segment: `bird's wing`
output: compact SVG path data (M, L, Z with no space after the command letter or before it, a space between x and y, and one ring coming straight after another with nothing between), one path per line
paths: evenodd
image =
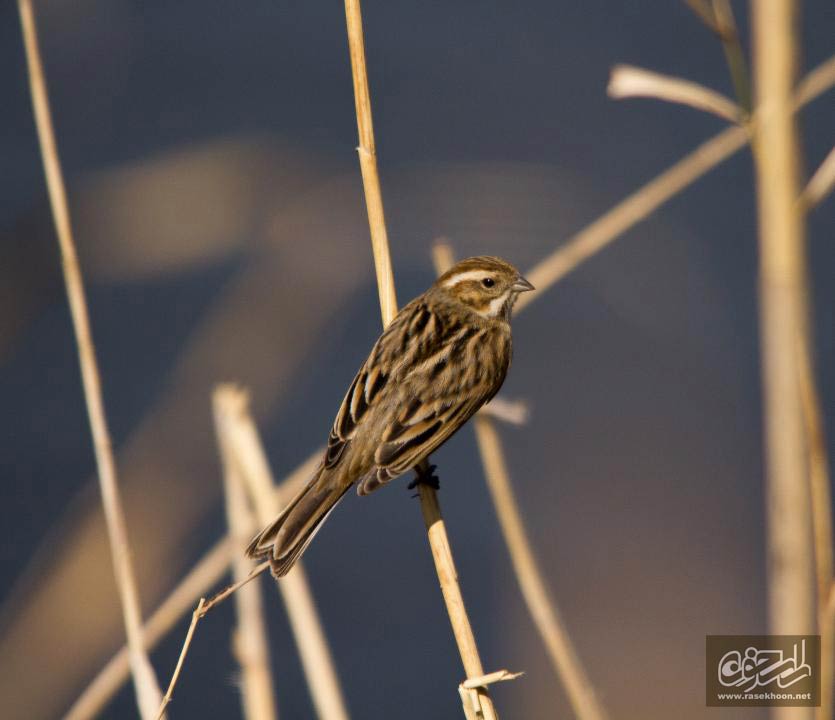
M330 433L325 460L326 468L335 466L352 440L363 431L380 433L370 469L359 481L358 494L365 494L412 468L446 440L487 401L493 396L503 380L503 372L492 382L486 382L484 377L495 373L482 372L476 347L486 342L486 329L442 316L419 298L405 307L381 336L347 392Z
M369 358L355 377L341 405L329 435L324 463L326 468L332 468L339 462L345 449L353 439L388 381L388 375L378 366L369 368Z
M387 427L383 440L377 448L374 457L374 467L360 480L357 490L358 494L365 495L417 465L442 444L459 428L486 402L486 398L469 396L465 398L450 397L439 400L435 398L426 403L417 398Z
M416 300L402 309L377 341L368 357L351 384L342 402L329 435L324 462L326 468L332 468L339 462L346 448L355 436L358 430L368 418L389 383L392 372L397 365L396 358L397 353L404 354L408 349L409 329L415 312L420 305Z

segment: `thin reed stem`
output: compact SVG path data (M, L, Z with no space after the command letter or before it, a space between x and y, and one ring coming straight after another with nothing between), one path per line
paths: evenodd
M345 6L360 146L359 155L373 249L383 325L387 326L395 316L397 309L396 296L386 233L377 165L365 57L360 0L345 0ZM421 483L419 490L421 508L440 585L464 669L468 677L483 676L484 672L462 596L445 526L435 489ZM475 690L484 720L492 720L498 717L486 687L480 687Z
M360 0L345 0L345 8L359 141L357 149L366 201L372 247L377 275L377 281L383 324L387 326L397 313L397 302L379 178L366 64Z
M462 595L445 525L435 489L425 484L420 484L418 488L422 513L444 601L467 678L481 677L485 674ZM477 692L482 717L486 720L499 718L485 685L474 688Z
M268 636L259 584L253 583L241 588L235 595L237 622L232 641L233 652L241 668L241 698L243 717L247 720L273 720L277 717L270 666ZM230 423L228 401L222 390L217 390L213 395L213 406L215 430L223 468L223 477L227 522L234 546L241 548L251 538L253 522L242 474L234 458L234 441L228 429ZM232 575L235 582L247 579L254 564L243 553L235 552L232 561Z
M829 193L835 188L835 147L833 147L808 182L801 195L801 201L804 207L807 211L813 208L824 200Z
M318 717L324 720L348 720L349 715L331 653L302 564L298 562L289 574L275 582L286 607L292 632L299 651L305 676ZM220 385L214 393L222 420L223 432L229 445L231 458L255 509L259 526L266 525L278 515L284 503L280 495L275 492L275 484L257 428L249 410L247 394L235 385Z
M686 3L710 30L715 33L721 42L733 84L737 102L747 115L751 113L751 105L750 84L747 67L731 5L728 0L685 0Z
M487 413L479 412L473 420L477 442L487 483L517 580L530 615L545 646L557 677L563 685L575 715L581 720L605 720L607 715L579 658L557 605L549 593L541 571L536 561L513 490L500 439L493 420ZM452 248L447 243L437 243L433 248L433 258L436 274L441 275L454 264Z
M252 568L249 574L236 581L222 590L214 594L204 605L200 617L204 617L215 607L223 602L243 587L247 585L269 569L269 562L265 561Z
M30 0L18 0L33 108L53 218L57 234L65 283L77 346L86 406L92 433L100 487L115 577L121 605L129 652L129 659L140 715L145 720L154 719L161 699L161 692L143 644L140 601L132 564L126 524L119 491L116 468L106 416L82 276L73 237L65 187L53 127L45 78L38 44L35 20Z
M712 6L713 12L720 30L719 35L734 88L737 101L747 116L752 110L750 80L744 53L741 44L737 26L731 5L729 0L712 0Z
M769 577L768 601L770 633L777 634L811 634L815 629L814 553L807 452L800 381L801 371L799 358L810 354L805 216L798 202L800 150L794 112L794 89L797 53L797 10L792 0L760 0L751 3L754 57L756 170L760 245L760 324L765 435L767 544ZM811 708L774 708L775 718L811 718L814 714Z
M835 84L835 54L810 71L798 82L794 95L794 109L798 110L819 97Z
M201 597L197 606L193 612L192 619L185 638L184 643L165 695L162 700L158 711L157 720L161 719L165 709L170 702L187 654L191 644L198 622L206 616L208 612L255 579L269 569L269 562L265 561L255 567L245 576L215 595L208 601Z
M166 692L161 701L156 720L161 720L164 715L166 707L170 703L184 663L185 658L191 645L196 627L199 621L204 615L204 600L202 597L197 606L193 612L191 621L184 642L183 646Z

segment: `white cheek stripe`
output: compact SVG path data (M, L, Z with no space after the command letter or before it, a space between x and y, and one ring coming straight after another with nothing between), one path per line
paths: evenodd
M496 317L502 309L509 297L511 290L505 291L505 293L491 301L486 312L482 314L487 317Z
M450 288L462 282L470 280L479 280L490 274L483 270L469 270L471 271L466 271L453 275L444 282L443 287Z

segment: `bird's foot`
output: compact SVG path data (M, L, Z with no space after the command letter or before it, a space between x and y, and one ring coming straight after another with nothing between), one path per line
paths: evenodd
M416 477L408 484L407 488L411 490L416 488L420 485L426 485L436 490L440 490L440 481L435 473L436 467L435 465L427 465L429 466L415 468L416 473Z

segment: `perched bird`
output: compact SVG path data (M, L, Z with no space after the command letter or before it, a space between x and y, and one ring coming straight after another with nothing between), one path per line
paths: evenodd
M254 538L246 552L253 559L268 558L276 578L287 573L305 549L331 510L354 483L359 495L366 495L417 465L442 444L500 389L508 370L512 355L510 313L519 293L534 289L511 264L495 257L481 256L463 260L442 275L428 290L405 306L383 332L350 386L334 421L323 460L309 483L268 527Z

